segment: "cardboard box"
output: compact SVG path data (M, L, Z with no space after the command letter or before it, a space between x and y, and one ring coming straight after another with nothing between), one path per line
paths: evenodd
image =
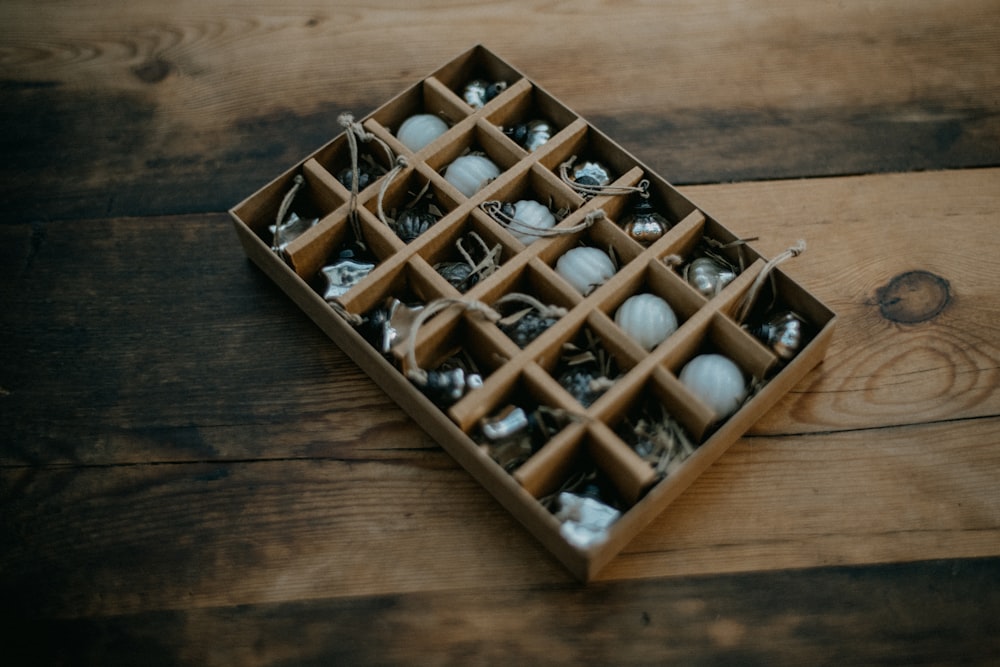
M351 138L345 131L229 211L246 254L292 298L326 333L578 578L588 581L786 392L822 359L833 331L835 314L778 269L770 270L757 309L794 310L810 328L808 342L787 364L735 320L737 308L768 263L758 253L619 146L491 51L476 45L359 121L363 130L379 140L356 141L358 159L384 172L354 196L338 178L352 167ZM410 304L449 299L492 306L513 291L562 309L557 321L522 349L482 313L452 305L420 325L409 349L404 340L385 355L354 324L393 297ZM589 473L622 513L597 542L583 547L564 538L555 511L559 489ZM735 413L721 420L677 378L684 364L700 353L719 353L735 361L754 391ZM506 468L494 458L497 448L482 444L481 423L515 404L532 413L541 408L557 422L529 451ZM642 291L665 298L677 315L679 329L648 352L614 323L615 312L625 299ZM462 350L483 377L483 383L449 406L432 402L405 373L407 350L419 368L430 369ZM695 445L688 457L659 470L630 442L639 418L662 409ZM318 272L358 229L376 267L354 287L328 303L319 292ZM523 245L483 203L510 202L531 198L563 216L556 230L574 230ZM618 261L614 276L584 296L553 270L560 255L581 244L600 249ZM500 267L462 293L433 268L441 262L463 261L456 244L472 231L499 257ZM608 388L587 408L555 378L588 345L607 365ZM737 278L708 299L684 280L683 269L708 241L739 270ZM453 160L469 151L484 153L502 173L469 198L441 176ZM639 196L634 189L645 181L653 207L670 222L669 231L647 247L630 238L621 225ZM425 187L442 217L408 244L379 218L401 211ZM616 175L611 194L587 195L562 178L561 165L595 159ZM448 123L448 131L414 154L394 136L403 121L416 113L436 114ZM297 176L302 180L287 209L319 221L277 252L270 231ZM540 117L556 130L546 144L529 153L503 130ZM507 84L495 98L476 110L463 100L463 88L475 78ZM394 170L394 156L403 156L405 164Z

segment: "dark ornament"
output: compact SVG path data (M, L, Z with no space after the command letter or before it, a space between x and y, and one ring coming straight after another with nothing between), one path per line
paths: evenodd
M457 367L446 370L433 370L428 372L426 384L420 388L432 401L441 406L448 406L455 403L471 390L482 386L482 377L475 373L468 373L462 368Z
M590 407L607 389L606 384L599 380L595 368L590 365L570 368L559 376L558 381L578 402L586 408Z
M465 262L444 262L436 264L434 268L453 286L461 292L465 292L479 281L480 274L476 272L474 267Z
M415 239L437 222L438 218L425 207L415 207L410 209L403 211L395 222L393 228L396 233L405 243L409 243Z
M532 310L528 310L516 320L505 324L499 324L500 329L522 349L529 344L551 326L556 323L557 319L550 317L544 317Z

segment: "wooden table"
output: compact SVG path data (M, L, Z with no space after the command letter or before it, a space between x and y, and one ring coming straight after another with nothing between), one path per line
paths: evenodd
M667 664L996 664L1000 659L1000 296L1000 5L994 0L840 2L438 3L428 9L400 9L403 3L132 2L125 5L7 0L0 11L0 199L0 427L0 605L5 664ZM802 237L809 250L783 267L841 317L828 357L588 586L580 585L243 256L224 211L336 134L340 111L363 115L477 41L488 45L667 178L769 257Z

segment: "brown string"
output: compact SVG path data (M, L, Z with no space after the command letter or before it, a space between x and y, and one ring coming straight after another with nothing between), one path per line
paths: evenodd
M581 232L592 226L597 220L606 218L605 212L600 208L587 214L582 222L569 227L555 227L547 229L542 229L528 225L513 217L502 212L502 203L496 200L482 202L481 208L495 220L503 226L524 234L539 237L553 237L571 235Z
M578 183L569 176L569 171L578 156L574 155L560 165L560 177L563 182L580 194L588 198L603 195L625 195L637 193L648 197L649 181L644 179L637 186L591 185Z
M272 240L272 249L275 253L279 253L279 236L284 223L283 222L287 214L293 200L297 192L304 183L304 177L300 174L296 174L293 180L293 184L283 199L279 207L277 214L274 234Z
M529 306L538 311L539 315L544 318L547 317L558 318L567 314L567 309L557 306L544 304L536 298L527 294L514 292L506 294L493 303L494 308L512 302L520 302Z
M766 263L752 285L739 304L737 309L736 322L742 325L752 309L766 280L770 277L772 272L779 264L800 254L805 251L806 245L804 240L800 240L797 244L789 248Z
M428 383L428 373L419 367L415 356L417 335L421 326L432 316L452 306L459 306L465 311L481 313L489 322L495 322L501 319L501 315L490 307L480 301L457 298L441 298L428 303L418 314L412 324L404 343L407 376L416 384L423 386Z
M335 312L346 320L347 322L355 327L361 325L364 321L363 317L349 311L342 305L338 302L334 301L329 301L327 302Z
M386 154L388 164L396 164L396 159L390 147L383 141L373 134L366 131L361 123L355 121L353 115L349 112L344 112L338 118L338 122L346 131L346 136L349 146L352 178L349 207L349 217L357 242L363 246L364 243L357 212L358 185L360 180L359 153L357 141L369 142L373 140L381 146Z
M377 209L379 220L384 224L391 227L385 215L383 207L384 198L387 191L391 184L400 173L408 166L408 162L405 156L400 155L396 159L393 169L387 174L379 191L377 202Z

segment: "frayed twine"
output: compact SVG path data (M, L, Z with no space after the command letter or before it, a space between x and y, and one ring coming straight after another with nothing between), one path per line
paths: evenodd
M806 248L805 240L799 240L796 244L768 261L756 278L748 291L744 296L737 307L735 320L739 324L743 324L753 307L765 282L772 277L773 270L780 264L803 253Z

